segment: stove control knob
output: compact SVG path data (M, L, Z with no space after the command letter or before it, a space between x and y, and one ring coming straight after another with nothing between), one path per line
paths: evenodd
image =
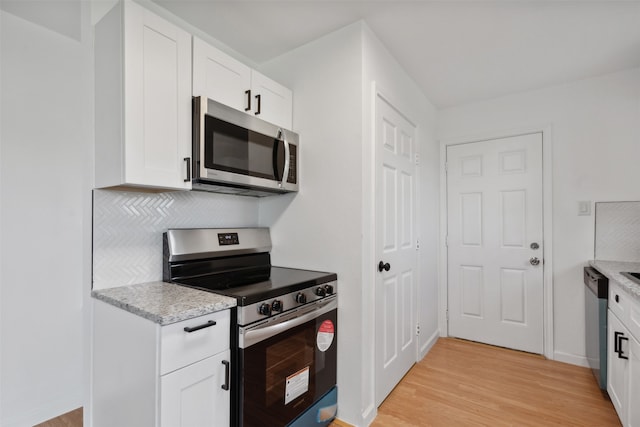
M326 296L326 291L324 287L318 287L317 289L316 287L315 294L318 296L322 297Z
M332 295L334 292L334 287L332 285L328 285L328 284L324 286L324 288L326 295Z
M305 304L307 301L306 295L300 292L297 295L296 293L295 299L296 303Z
M271 311L274 312L282 312L283 310L282 302L279 300L274 300L271 305Z
M265 303L264 303L260 305L258 310L259 314L267 316L270 316L271 314L271 307L269 304Z

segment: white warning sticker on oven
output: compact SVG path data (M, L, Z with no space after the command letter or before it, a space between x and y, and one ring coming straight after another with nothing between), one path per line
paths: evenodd
M303 369L287 377L286 376L285 395L285 405L289 403L306 392L308 391L309 383L309 366Z
M333 322L330 320L325 320L320 326L317 333L317 346L320 351L324 352L329 349L333 341L335 333L335 328Z

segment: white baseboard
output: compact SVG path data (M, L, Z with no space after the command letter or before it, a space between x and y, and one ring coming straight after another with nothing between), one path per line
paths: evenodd
M425 357L425 356L430 350L437 341L440 336L439 332L436 328L436 330L427 340L421 347L419 351L419 360L420 360Z
M557 361L566 363L579 366L589 367L587 358L584 356L580 356L562 352L556 351L554 353L554 360Z
M32 426L44 422L68 412L76 409L82 406L82 400L75 396L68 396L51 401L46 404L33 409L27 412L4 418L0 420L1 427L17 427ZM2 415L7 415L5 410Z

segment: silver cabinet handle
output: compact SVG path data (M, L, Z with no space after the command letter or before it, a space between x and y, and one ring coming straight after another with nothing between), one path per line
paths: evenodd
M529 261L531 265L532 265L536 266L540 264L540 259L539 259L536 257L531 257Z

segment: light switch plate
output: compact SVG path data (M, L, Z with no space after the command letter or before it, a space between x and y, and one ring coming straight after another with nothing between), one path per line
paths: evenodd
M591 214L591 201L579 201L578 204L578 215L581 216L590 216Z

